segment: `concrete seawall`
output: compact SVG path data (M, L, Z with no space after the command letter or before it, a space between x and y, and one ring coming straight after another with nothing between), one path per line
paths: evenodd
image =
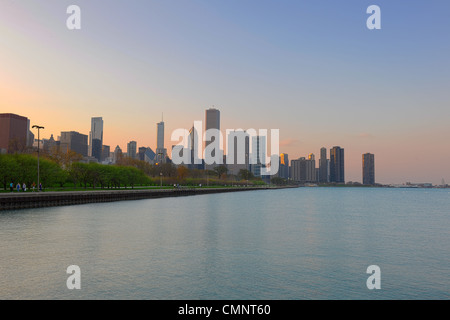
M187 196L218 193L275 189L268 187L247 187L245 188L194 188L172 189L151 189L141 190L137 189L131 190L113 190L91 191L59 192L7 193L0 194L0 211L5 210L10 210L35 208L93 203L110 202L128 200L136 200L158 198Z

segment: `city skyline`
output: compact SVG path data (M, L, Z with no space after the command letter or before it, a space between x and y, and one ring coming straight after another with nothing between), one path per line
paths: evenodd
M348 179L345 175L344 149L339 146L333 146L329 152L329 157L327 157L327 147L320 147L320 160L316 163L314 153L309 153L308 158L303 156L295 157L288 163L289 173L286 175L292 180L303 183L307 182L325 182L338 183L357 182L361 181L364 184L375 184L374 165L373 154L369 153L362 154L363 162L363 171L361 176L356 179ZM61 135L55 141L52 133L50 139L46 139L41 137L41 141L46 141L52 145L58 140L62 150L71 150L76 152L85 157L92 157L89 153L90 145L88 141L88 136L78 131L61 131ZM157 138L154 144L155 150L163 151L170 159L172 155L172 150L165 148L164 120L156 123L157 131ZM139 149L151 149L151 144L144 146L135 141L127 141L126 155L131 158L135 159L139 158ZM104 153L106 147L109 151L110 146L101 144L97 147L102 147L101 157L103 161L111 156L114 160L117 156L117 149L122 153L122 149L118 143L116 150L107 156ZM24 116L11 113L0 114L3 117L12 117L26 122L30 126L31 120ZM220 110L213 108L209 108L205 110L205 131L209 128L208 121L208 112L213 111L220 115ZM418 182L410 179L402 182L397 181L389 183L376 182L382 184L388 184L411 183L426 184L431 183L422 181ZM225 138L223 147L226 149L221 149L224 155L224 165L228 150L230 141L227 135ZM103 135L103 117L91 117L92 127L96 121L101 121L101 135ZM252 140L253 147L258 150L256 154L259 154L259 138L262 137L255 136ZM288 158L288 153L279 152L280 165L284 164L284 158ZM370 155L371 157L371 169L365 167L365 158ZM30 134L34 137L33 132L29 131L26 135L27 139L27 147L31 145ZM249 168L258 177L259 175L258 166ZM213 120L217 124L209 129L220 126L220 118ZM268 151L263 151L262 156L265 157L266 153L270 153L271 149L269 144L267 144ZM236 170L232 163L229 167L230 173ZM364 170L372 170L371 178L367 178L368 173ZM291 169L291 167L299 166L299 162L303 169ZM279 171L275 176L284 176L283 172ZM234 131L231 131L232 139L236 139ZM234 149L236 154L239 145L235 145ZM249 141L247 141L245 148L247 151ZM89 132L89 142L91 137L92 132ZM36 139L33 147L37 148ZM366 179L368 179L373 182L366 183ZM438 183L430 182L434 185L440 185ZM298 170L304 170L299 175ZM190 131L190 135L192 134L193 126ZM40 148L45 148L43 143ZM446 179L442 178L441 184ZM150 155L148 159L154 158ZM236 155L233 157L236 162ZM249 159L245 160L246 165ZM325 165L321 162L325 160ZM320 171L324 169L326 173ZM248 134L242 131L244 135ZM158 152L153 155L157 156ZM284 169L280 166L280 170ZM323 179L327 175L327 179Z
M166 120L165 141L169 143L171 132L178 128L190 128L189 123L203 119L203 110L215 104L222 113L221 128L255 128L280 129L280 152L288 154L291 160L313 153L317 156L321 147L342 146L346 150L345 176L347 181L361 181L361 155L369 152L376 155L377 182L386 183L450 181L450 149L445 147L450 131L447 121L450 116L448 85L450 46L446 40L449 22L446 17L450 4L436 1L404 5L387 1L377 1L382 10L383 29L369 32L365 26L367 4L356 1L323 5L312 2L287 1L277 7L268 1L259 1L256 11L253 3L192 1L188 3L130 3L114 1L79 1L83 16L83 28L73 33L65 28L67 2L48 1L39 4L31 1L5 3L0 14L0 34L4 40L0 45L0 59L5 62L0 82L2 97L0 113L13 113L26 116L34 123L45 125L46 129L41 132L43 138L56 137L63 130L74 130L89 136L91 118L100 115L105 122L103 143L113 150L117 144L125 151L128 141L137 141L139 146L153 146L157 136L154 127L163 111Z

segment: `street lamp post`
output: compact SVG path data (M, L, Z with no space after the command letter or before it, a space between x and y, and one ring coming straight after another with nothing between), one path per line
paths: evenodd
M160 156L160 160L159 158L161 164L160 171L160 187L162 190L162 175L163 177L162 168L163 170L162 166L164 153L158 152L157 155Z
M40 152L40 129L44 129L44 127L43 126L33 125L32 128L34 128L38 129L38 177L37 182L38 180L37 189L38 187L38 192L40 192L40 156L39 158Z

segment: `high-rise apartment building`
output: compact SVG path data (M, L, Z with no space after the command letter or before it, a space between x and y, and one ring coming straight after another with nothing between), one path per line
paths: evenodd
M374 158L374 154L368 153L362 155L362 168L363 184L366 185L374 185L375 183L375 169Z
M315 159L315 155L311 153L308 157L308 160L306 160L306 182L316 182L316 170Z
M291 160L290 177L291 180L301 183L305 183L306 181L306 160L305 156L295 160Z
M320 183L324 183L329 182L328 179L328 168L327 153L327 149L323 147L323 148L320 149L319 171L319 181Z
M345 183L345 170L344 153L344 149L339 147L340 146L334 146L330 151L330 182L341 183Z
M284 153L283 153L281 154L280 155L280 163L279 172L278 176L281 178L288 179L289 177L289 158L288 154Z

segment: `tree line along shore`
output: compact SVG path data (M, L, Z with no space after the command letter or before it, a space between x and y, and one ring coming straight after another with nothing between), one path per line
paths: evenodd
M176 185L189 186L261 186L266 185L261 178L255 178L249 170L241 170L238 175L229 175L226 166L219 166L212 170L189 169L184 166L176 166L171 163L167 163L159 165L153 165L143 161L124 157L115 165L106 165L95 163L84 163L76 160L73 154L59 157L40 156L40 182L44 190L62 190L113 189L132 188L144 186L172 186ZM22 187L25 183L28 192L32 191L32 186L37 184L37 171L38 163L37 156L33 154L2 154L0 158L0 187L5 191L10 191L10 184L14 186L13 191L17 192L16 185L20 184L20 191L24 192Z

